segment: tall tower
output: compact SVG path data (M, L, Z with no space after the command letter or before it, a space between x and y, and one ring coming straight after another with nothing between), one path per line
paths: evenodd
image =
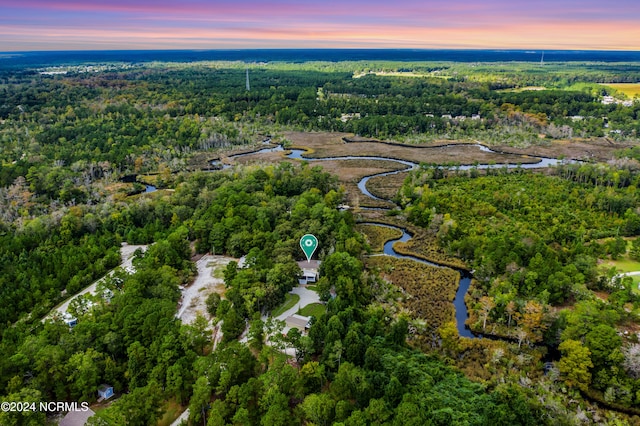
M544 64L544 50L542 53L540 64L541 65L543 66Z
M249 72L247 67L246 69L246 90L249 91L250 91L249 73Z

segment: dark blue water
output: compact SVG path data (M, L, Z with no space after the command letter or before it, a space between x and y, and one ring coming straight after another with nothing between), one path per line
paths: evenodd
M332 61L383 60L408 62L413 61L495 62L523 61L528 62L540 62L542 50L472 50L418 49L254 49L242 50L136 50L96 51L54 51L32 52L0 52L0 68L31 67L65 64L108 62L142 63L153 61L182 62L221 60L252 62L281 62ZM640 51L590 51L546 50L544 54L544 62L570 62L574 61L615 62L640 62Z
M460 280L453 303L454 307L457 327L459 336L469 338L475 338L479 337L472 332L466 325L466 322L469 317L468 310L464 300L471 283L471 274L467 271L455 268L450 268L457 271L460 275ZM394 250L393 245L397 242L407 242L412 238L403 228L375 223L371 223L373 225L386 227L402 231L402 237L388 241L384 244L383 253L386 255L411 260L432 266L441 268L446 266L435 263L413 256L404 255L399 253Z

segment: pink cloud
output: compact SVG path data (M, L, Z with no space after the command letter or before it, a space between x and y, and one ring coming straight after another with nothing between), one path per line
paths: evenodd
M246 1L164 0L58 1L30 0L2 0L3 13L0 17L0 50L17 50L26 46L53 46L91 49L93 45L117 48L144 48L289 47L375 47L456 48L542 48L617 49L640 50L640 3L635 0L611 0L607 4L594 0L567 0L562 2L547 0L521 2L517 0L458 1L450 0L397 0L393 2L378 0L331 0L322 2L303 0Z

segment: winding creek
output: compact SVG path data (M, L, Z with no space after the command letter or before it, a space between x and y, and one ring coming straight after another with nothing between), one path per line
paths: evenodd
M399 258L408 259L435 267L455 269L460 275L460 281L453 301L458 332L461 337L472 338L482 338L482 336L472 332L465 324L470 315L464 299L472 280L471 272L457 268L453 268L416 257L401 254L395 251L393 247L396 242L408 242L412 236L403 228L385 224L364 222L366 224L386 227L401 230L402 237L385 242L383 251L385 255L393 256ZM375 200L392 202L374 195L367 189L367 182L372 178L394 175L416 169L420 165L415 162L395 158L375 156L345 156L314 158L304 157L305 150L293 149L285 156L290 159L296 159L310 162L340 160L369 160L388 161L402 164L406 168L388 172L379 173L363 177L357 184L360 191L365 195ZM528 169L544 168L561 164L568 161L545 157L533 157L541 160L535 163L503 163L450 166L442 166L448 169L468 170L473 169L517 168ZM279 145L251 152L231 155L227 158L238 158L250 155L284 151L283 145ZM468 146L478 147L481 151L497 154L504 154L480 144L470 144ZM224 169L230 166L221 164L218 159L210 163ZM435 149L458 145L445 145L431 148ZM386 210L379 208L367 208L367 210Z
M394 244L398 242L406 242L411 239L411 235L404 229L400 227L390 225L371 222L362 222L363 225L371 225L380 226L399 230L403 233L401 237L387 241L384 245L383 252L386 255L402 259L407 259L425 264L433 267L455 269L460 275L460 279L457 291L453 301L458 332L460 337L475 338L480 337L472 332L465 324L469 316L467 307L465 303L465 296L470 286L472 277L468 271L458 268L454 268L425 260L414 256L404 255L395 251Z

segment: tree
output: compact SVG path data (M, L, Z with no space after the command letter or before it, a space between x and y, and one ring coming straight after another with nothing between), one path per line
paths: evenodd
M560 372L565 378L567 385L571 387L576 387L581 390L586 391L591 383L591 374L589 370L594 367L590 357L591 353L588 348L583 346L581 342L574 340L566 340L560 344L559 349L563 353L558 365Z
M42 412L38 409L38 405L42 400L41 393L37 390L26 387L17 392L2 397L2 403L18 403L35 404L36 410L9 411L4 409L0 411L0 423L4 426L37 426L46 424L46 413Z
M225 426L226 422L225 421L225 414L227 410L226 405L224 401L220 399L216 399L212 405L207 423L207 426Z
M101 364L104 356L90 347L84 352L79 352L71 356L68 363L69 370L68 381L72 383L71 389L73 397L79 400L90 400L94 398L97 388L100 383L100 372L103 371Z
M458 352L459 350L460 339L458 330L455 322L450 321L441 325L438 330L438 334L440 335L442 348L447 356L452 356Z
M187 365L187 361L183 358L168 368L166 374L166 389L169 394L175 396L178 402L181 403L187 400L190 393L188 387L189 372L185 365Z
M292 423L292 417L289 412L288 402L288 398L276 388L272 388L268 388L260 400L260 407L264 413L261 417L260 422L262 426L284 426Z
M301 406L306 418L315 424L325 426L330 425L334 416L335 401L326 393L320 394L312 394L307 396L302 403Z
M320 272L322 276L326 277L327 281L333 283L337 295L350 302L360 301L364 300L364 286L361 285L360 279L363 269L363 264L359 260L344 252L335 252L325 258L321 265Z
M205 317L199 312L198 312L192 324L187 324L182 326L183 330L183 335L199 355L203 355L205 347L210 343L211 331L208 329L209 323Z
M521 321L523 330L527 332L528 339L535 342L539 341L542 337L542 334L546 326L543 321L543 306L535 301L531 300L526 303Z
M315 361L310 361L302 366L299 375L299 379L305 393L319 392L326 381L324 366Z
M629 252L629 256L633 259L637 261L640 261L640 238L636 238L633 242L631 248Z
M129 393L123 395L108 408L100 412L92 419L94 424L98 425L107 424L125 424L133 426L148 426L155 425L161 417L163 411L160 407L163 396L161 387L157 382L152 381L144 387L140 387L135 389Z
M515 301L511 300L506 304L505 311L507 312L508 316L508 323L507 325L509 329L511 325L512 318L517 311L517 307Z
M640 344L633 344L625 349L623 352L624 356L624 360L623 365L625 369L632 377L636 379L640 378Z
M196 424L200 424L205 417L205 414L209 404L211 395L211 391L207 377L199 377L196 381L193 387L193 395L189 403L190 415L190 421Z
M381 425L386 423L391 416L392 412L387 406L383 399L372 399L367 407L364 411L365 415L371 424Z
M207 311L211 317L215 317L216 315L217 310L221 300L221 298L219 294L214 292L209 295L206 300Z
M620 348L622 340L613 327L605 324L599 324L586 334L584 339L586 347L588 347L591 353L591 358L596 370L614 365L612 357L614 351Z
M244 318L237 313L235 307L231 307L223 319L223 323L221 327L223 334L223 341L228 342L233 340L240 336L246 327L246 323Z
M613 260L617 259L626 252L626 241L622 238L618 236L607 244L610 255Z
M480 299L480 305L482 310L483 324L483 332L486 331L486 322L489 314L491 310L495 307L495 304L494 299L488 296L482 296Z

